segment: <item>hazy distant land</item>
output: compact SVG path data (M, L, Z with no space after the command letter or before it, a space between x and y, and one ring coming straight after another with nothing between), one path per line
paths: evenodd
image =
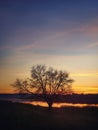
M73 95L68 94L66 95L55 95L55 98L54 96L52 97L56 99L55 100L55 102L59 103L59 102L74 103L81 103L94 104L98 104L98 94L71 94ZM24 100L28 99L32 99L36 101L44 101L43 96L40 94L31 94L33 95L27 94L0 94L0 98L1 100L4 99L8 99L6 100L11 99L26 99Z

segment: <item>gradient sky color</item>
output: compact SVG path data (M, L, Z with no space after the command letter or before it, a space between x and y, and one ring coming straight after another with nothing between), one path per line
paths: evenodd
M0 4L0 18L1 16L0 25L0 74L1 72L0 79L0 93L5 93L14 92L10 84L17 78L24 78L30 76L30 72L32 65L39 64L46 64L47 66L51 66L57 69L67 70L70 74L70 75L75 81L73 85L73 89L77 92L84 93L98 93L98 0L2 0Z

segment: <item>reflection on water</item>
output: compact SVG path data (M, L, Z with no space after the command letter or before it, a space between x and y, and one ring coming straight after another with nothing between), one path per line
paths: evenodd
M7 98L3 98L0 100L5 100L9 101L22 103L36 105L34 106L39 106L48 107L48 104L46 102L42 101L35 101L31 99L21 99L13 98L5 99ZM84 107L88 107L86 106L91 107L98 107L98 104L88 104L74 103L53 103L52 107L60 108L61 107L69 107L67 106L72 107L82 107L80 108Z
M98 107L98 104L80 104L66 103L54 103L53 106L54 107L58 108L63 107L69 106L74 107L86 107L87 106ZM38 101L25 101L27 102L23 102L21 103L31 104L37 106L38 105L39 106L48 107L48 104L46 102Z

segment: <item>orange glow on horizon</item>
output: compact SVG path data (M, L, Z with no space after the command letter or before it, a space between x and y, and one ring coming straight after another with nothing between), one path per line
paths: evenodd
M98 86L89 86L91 87L85 86L73 86L72 89L74 93L81 94L98 94Z
M73 93L80 94L98 94L98 86L92 86L94 87L90 86L92 87L84 86L72 86L72 89ZM8 90L8 88L4 89L0 88L0 92L1 94L4 93L9 93L14 94L12 93L17 93L13 87L11 89L11 86Z

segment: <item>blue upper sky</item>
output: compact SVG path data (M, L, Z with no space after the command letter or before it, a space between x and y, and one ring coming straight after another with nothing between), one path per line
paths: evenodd
M2 46L5 44L9 45L18 44L29 44L29 38L28 40L16 41L11 40L10 37L15 37L15 36L19 37L20 35L22 36L27 34L25 33L31 33L32 31L32 35L34 38L34 40L36 36L41 37L40 33L42 32L46 32L46 31L50 32L55 31L53 32L60 31L67 31L73 28L76 28L84 26L90 26L88 25L93 23L92 22L96 25L98 21L96 21L98 18L98 0L3 0L0 5L1 23L1 30L0 28L1 34L1 40L0 44L4 44ZM29 32L26 32L26 28L27 30ZM30 38L30 36L27 37ZM24 31L24 35L23 33Z
M0 5L1 10L0 12L1 16L0 43L0 47L6 49L6 47L9 54L10 49L16 47L16 48L21 46L35 44L39 44L39 46L46 46L45 52L44 49L39 50L33 49L40 53L44 53L49 52L58 54L57 49L58 51L58 49L56 45L60 45L59 52L60 54L65 53L65 50L63 52L64 47L69 48L73 48L70 52L67 48L66 52L77 54L76 53L82 52L80 50L82 46L94 43L95 44L98 40L98 38L96 34L96 29L98 35L98 1L96 0L13 0L3 0ZM53 48L47 50L47 45L52 44ZM89 33L93 33L94 36L90 37ZM80 47L79 52L77 50L76 52L78 46ZM92 50L89 52L91 53L94 51ZM3 52L5 53L4 55L8 52Z

